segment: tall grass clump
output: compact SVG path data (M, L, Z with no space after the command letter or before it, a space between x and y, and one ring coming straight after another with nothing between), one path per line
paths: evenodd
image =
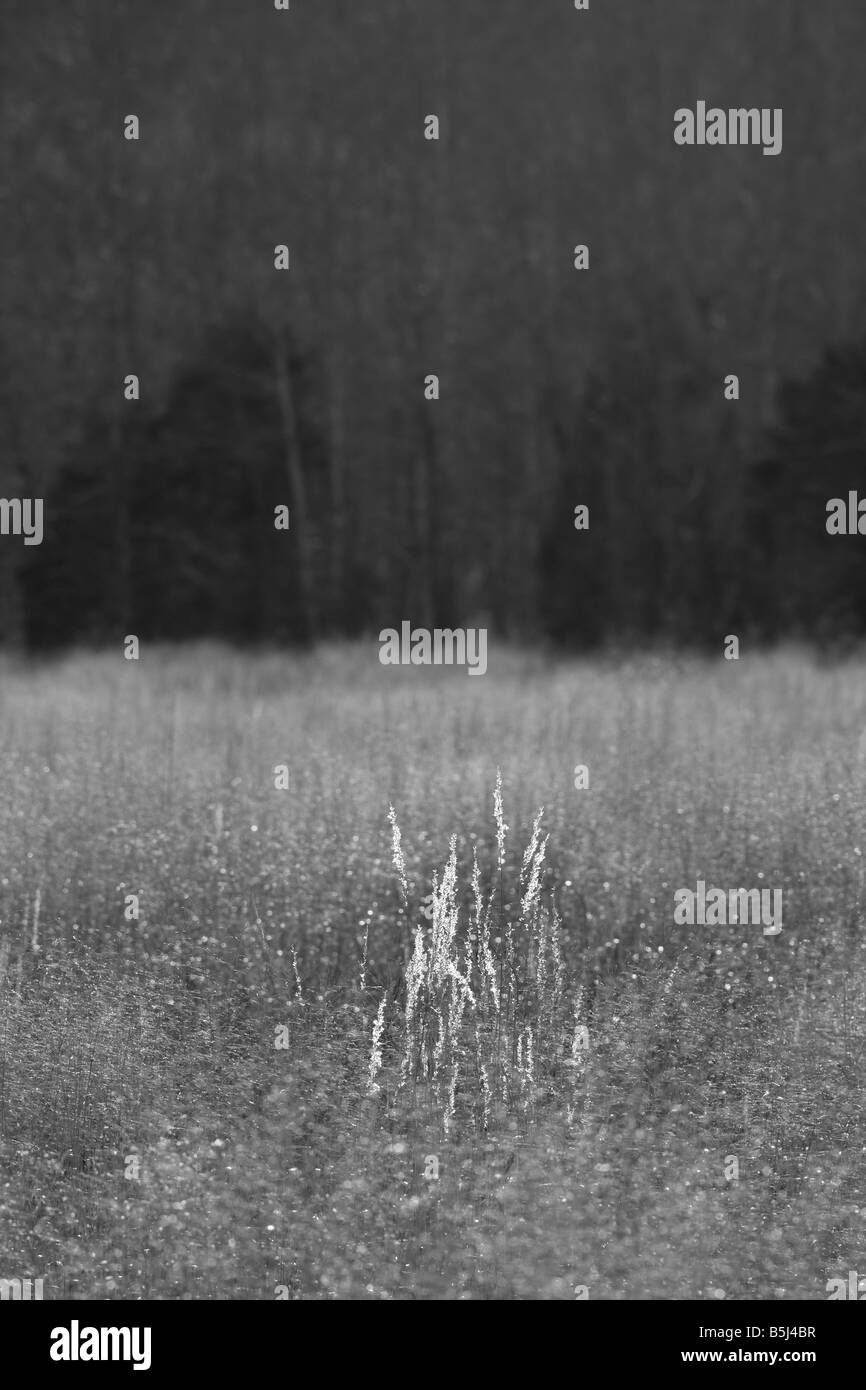
M588 1033L581 1016L580 996L567 988L561 945L561 920L543 886L547 837L542 834L543 807L536 815L526 850L509 893L505 870L507 826L503 814L501 776L498 772L493 802L497 845L495 863L483 873L475 846L467 883L460 884L456 835L451 835L449 855L440 873L434 873L431 893L422 901L412 901L396 813L391 808L392 854L402 900L415 916L413 950L395 997L402 1000L402 1015L392 1027L393 1066L389 1077L393 1102L437 1122L446 1138L456 1132L487 1133L493 1120L517 1113L530 1120L539 1106L553 1101L568 1069L581 1070ZM370 1076L381 1067L382 1008L376 1019Z

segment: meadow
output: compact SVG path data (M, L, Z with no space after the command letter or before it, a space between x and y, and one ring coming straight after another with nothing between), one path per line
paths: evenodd
M861 657L832 661L792 649L723 661L662 654L567 661L492 648L483 680L456 669L382 667L373 642L305 655L143 647L141 661L92 652L40 664L4 659L0 687L0 1277L44 1277L46 1297L137 1299L825 1299L827 1281L866 1267L864 852L866 848L866 674ZM674 893L698 882L783 890L783 932L768 937L755 925L675 926Z

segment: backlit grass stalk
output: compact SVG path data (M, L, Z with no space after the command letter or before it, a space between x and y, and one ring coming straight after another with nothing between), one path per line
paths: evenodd
M461 931L456 836L451 835L448 858L440 875L433 875L429 929L416 925L413 950L405 970L405 998L398 1094L410 1083L424 1085L448 1133L459 1121L457 1103L470 1078L475 1089L465 1105L483 1130L490 1125L496 1096L506 1108L516 1104L524 1114L531 1117L543 1077L552 1077L567 1056L571 1038L570 1021L562 1015L566 988L558 916L541 901L548 839L542 834L540 810L536 817L518 877L518 895L513 909L506 906L504 866L506 827L499 774L493 800L501 932L496 942L491 941L490 922L496 890L485 896L477 853L473 853L468 920ZM396 813L391 807L392 847L401 845ZM394 862L399 874L403 855L394 851Z

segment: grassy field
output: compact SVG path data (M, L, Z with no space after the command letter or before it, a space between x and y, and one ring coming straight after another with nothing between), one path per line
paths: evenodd
M866 975L863 864L866 841L866 672L861 661L830 664L793 651L726 662L665 657L566 663L491 651L489 673L380 667L375 644L302 656L241 655L210 648L77 657L40 667L5 664L0 685L0 1277L44 1277L46 1298L827 1298L826 1281L866 1267ZM783 889L785 928L674 925L674 891L702 880L722 887ZM575 789L576 765L587 765L589 788ZM288 767L288 789L274 786L278 766Z

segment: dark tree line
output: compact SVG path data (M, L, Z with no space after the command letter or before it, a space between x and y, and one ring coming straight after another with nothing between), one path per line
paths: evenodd
M621 1L579 13L561 0L374 0L316 0L284 12L229 0L178 0L165 10L138 0L68 0L47 25L38 5L6 0L0 16L0 496L45 498L45 539L39 548L0 536L0 643L116 639L117 629L177 638L198 633L293 643L377 630L407 617L420 626L485 624L504 637L548 637L572 646L639 638L716 643L719 629L773 635L862 625L862 544L823 533L826 498L859 482L860 358L854 344L866 333L865 182L858 177L866 119L863 0L787 0ZM695 100L784 109L784 150L677 148L673 112ZM278 502L291 508L289 533L272 528ZM723 400L727 374L740 376L740 401ZM574 506L590 507L590 530L574 531ZM291 270L274 269L275 245L291 248ZM128 374L140 377L141 400L123 398ZM589 269L574 268L574 245L589 246ZM138 141L123 138L128 113L141 121ZM439 141L424 140L428 114L439 116ZM439 376L439 400L425 400L424 381Z
M26 634L32 646L115 640L119 632L160 639L214 636L235 641L305 643L327 635L357 636L414 614L411 576L385 535L380 552L365 554L350 527L333 532L334 500L324 428L321 374L284 333L239 317L204 338L200 359L181 371L161 412L149 419L133 415L122 436L123 478L105 469L112 423L95 417L57 481L47 507L45 541L26 554ZM781 385L777 425L748 467L739 508L724 470L731 429L713 423L699 455L684 453L676 470L662 446L663 420L670 412L655 363L618 349L590 375L582 400L543 399L544 419L556 460L549 491L540 490L537 515L522 518L538 541L523 578L536 606L521 634L584 650L605 642L661 639L688 645L715 645L726 632L828 638L866 632L866 536L830 536L826 527L828 500L858 489L866 501L866 342L829 350L810 380ZM434 584L430 616L436 625L454 626L472 615L453 606L453 592ZM683 375L678 390L684 418L701 404L696 373ZM424 550L418 533L415 566L445 567L435 531ZM479 607L501 631L508 625L499 594L479 594ZM276 528L275 513L288 506L289 530ZM337 589L332 584L336 544L342 545ZM574 527L577 506L587 508L588 527ZM503 529L511 524L506 508L493 499ZM725 403L728 422L737 406Z
M124 465L120 477L104 466L111 449L111 421L93 417L69 465L62 470L48 506L44 544L29 554L25 578L27 635L32 645L45 646L80 640L107 641L121 630L149 638L221 637L238 641L306 642L316 636L318 602L311 612L311 591L320 593L319 544L312 538L328 513L326 452L311 407L310 364L300 359L287 340L272 341L260 325L235 322L204 341L201 360L180 372L161 413L149 419L130 414L119 443ZM311 561L299 559L298 521ZM275 527L277 509L288 507L288 515Z
M752 590L763 633L790 632L827 641L866 632L866 506L859 515L857 535L828 533L827 502L834 498L849 504L852 491L860 502L866 501L866 337L851 344L828 349L814 374L808 380L785 382L780 392L779 424L772 433L766 453L754 469L749 522L753 553L761 559L752 569Z

